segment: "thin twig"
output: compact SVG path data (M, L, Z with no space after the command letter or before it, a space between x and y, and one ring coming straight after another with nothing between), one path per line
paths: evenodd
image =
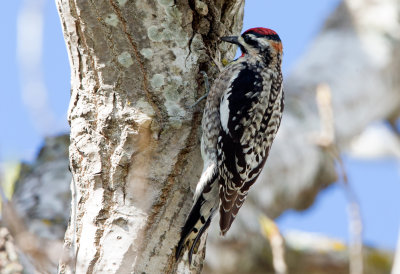
M399 227L399 231L397 244L396 251L395 255L392 269L391 274L399 274L400 272L400 229Z
M336 158L340 168L341 172L342 184L348 203L347 207L349 216L350 247L350 274L363 274L363 258L362 227L362 221L359 204L356 195L349 182L346 170L340 154L337 155L340 155Z
M262 233L269 242L271 246L272 255L273 259L273 266L276 274L287 274L287 266L285 260L285 249L284 240L280 232L278 227L275 222L271 219L264 215L261 215L259 220L261 228Z
M335 141L334 118L331 100L331 93L330 88L327 84L322 84L317 87L317 96L316 96L319 113L321 121L321 131L317 143L322 147L328 151L338 164L339 170L338 174L347 199L347 203L349 223L350 243L350 256L349 261L351 274L363 274L363 255L362 232L362 228L363 228L359 204L355 193L350 186L345 166L341 157L339 149Z

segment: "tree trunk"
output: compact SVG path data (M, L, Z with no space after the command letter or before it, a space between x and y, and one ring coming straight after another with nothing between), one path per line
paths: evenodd
M219 43L218 37L241 32L244 2L240 0L193 1L175 1L169 0L147 1L141 0L77 1L57 0L58 7L70 60L71 72L71 98L68 116L71 128L70 164L73 175L72 189L73 193L72 214L65 238L65 248L72 256L73 260L63 260L60 264L60 273L154 273L189 272L189 266L186 260L176 263L174 258L181 227L192 203L192 188L196 183L202 168L199 150L199 127L201 119L201 108L194 110L189 107L204 91L202 76L198 71L205 70L212 78L218 71L210 56L218 58L219 52L229 60L234 54L234 47ZM200 273L204 256L204 244L193 258L191 271Z

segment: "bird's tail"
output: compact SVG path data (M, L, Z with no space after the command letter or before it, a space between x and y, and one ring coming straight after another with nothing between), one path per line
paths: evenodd
M181 237L176 250L176 260L180 257L185 248L188 248L188 253L189 263L191 263L193 253L196 253L201 236L206 232L211 222L212 217L219 205L218 188L218 182L216 182L216 174L213 172L212 176L208 176L208 178L204 178L207 174L203 174L200 180L199 185L205 179L207 179L201 190L200 194L196 193L195 197L195 201L187 218L185 224L182 228L181 233Z

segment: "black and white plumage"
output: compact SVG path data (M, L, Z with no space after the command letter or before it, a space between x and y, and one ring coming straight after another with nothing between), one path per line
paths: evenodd
M220 218L220 229L223 236L228 231L247 195L250 187L257 179L264 165L273 141L279 127L283 110L283 97L281 63L282 59L282 45L279 36L272 30L264 28L254 28L246 31L239 37L222 37L223 41L237 44L243 52L242 56L227 66L220 74L213 84L207 99L202 122L203 135L201 141L201 151L204 164L203 172L197 185L194 197L194 203L181 233L181 238L176 251L177 259L184 248L188 246L189 262L197 248L200 238L207 230L214 212L219 208Z

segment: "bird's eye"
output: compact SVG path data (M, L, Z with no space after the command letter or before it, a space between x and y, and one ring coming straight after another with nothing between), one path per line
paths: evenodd
M251 39L249 35L246 35L243 37L246 43L248 43Z
M254 39L249 35L245 35L243 38L246 43L250 45L255 46L257 45L257 43L256 39Z

